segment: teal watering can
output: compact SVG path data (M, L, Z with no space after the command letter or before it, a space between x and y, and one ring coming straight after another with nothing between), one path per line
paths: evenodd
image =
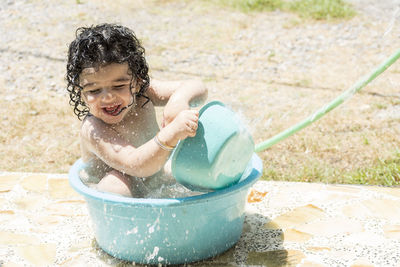
M246 172L251 158L254 152L259 152L264 150L311 124L348 99L383 72L400 57L400 49L369 74L355 83L352 87L345 91L333 100L299 123L263 142L259 144L255 145L251 136L243 125L233 111L226 107L223 103L216 101L211 102L202 107L199 114L199 123L197 132L195 137L182 140L177 146L172 156L172 173L176 180L190 189L195 190L204 191L220 189L231 185L237 183Z
M177 181L192 190L205 191L212 189L220 189L226 187L239 181L251 158L254 152L254 143L251 136L234 112L218 101L214 101L203 106L199 112L199 119L197 132L195 137L182 140L177 146L172 156L172 173Z

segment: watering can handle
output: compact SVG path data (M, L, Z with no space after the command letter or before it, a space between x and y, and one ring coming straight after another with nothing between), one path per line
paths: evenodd
M359 91L383 72L391 65L400 57L400 48L392 56L387 59L368 75L362 78L358 81L351 87L345 91L333 100L302 121L280 133L263 142L256 145L255 148L255 152L260 152L267 149L273 145L299 131L314 122L345 101L352 97L355 93Z

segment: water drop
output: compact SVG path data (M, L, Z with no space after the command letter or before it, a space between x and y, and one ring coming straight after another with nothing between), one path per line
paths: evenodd
M135 234L138 233L138 227L137 226L135 227L131 230L129 232L129 229L126 233L127 235L131 234Z
M159 247L155 246L153 250L153 252L146 256L146 261L150 261L150 260L155 258L157 255L159 251Z

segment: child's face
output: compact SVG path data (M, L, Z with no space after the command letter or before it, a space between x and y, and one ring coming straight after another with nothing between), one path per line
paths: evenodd
M130 90L131 76L128 72L129 68L127 63L121 64L113 63L97 68L84 68L80 76L81 85L83 88L82 95L85 102L89 108L91 114L109 124L113 124L121 122L126 114L128 113L134 100ZM133 83L132 90L137 91Z

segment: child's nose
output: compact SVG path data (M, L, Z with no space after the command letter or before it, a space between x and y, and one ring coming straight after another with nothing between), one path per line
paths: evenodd
M115 96L114 95L110 90L105 89L103 92L102 96L102 100L104 101L108 101L113 100Z

